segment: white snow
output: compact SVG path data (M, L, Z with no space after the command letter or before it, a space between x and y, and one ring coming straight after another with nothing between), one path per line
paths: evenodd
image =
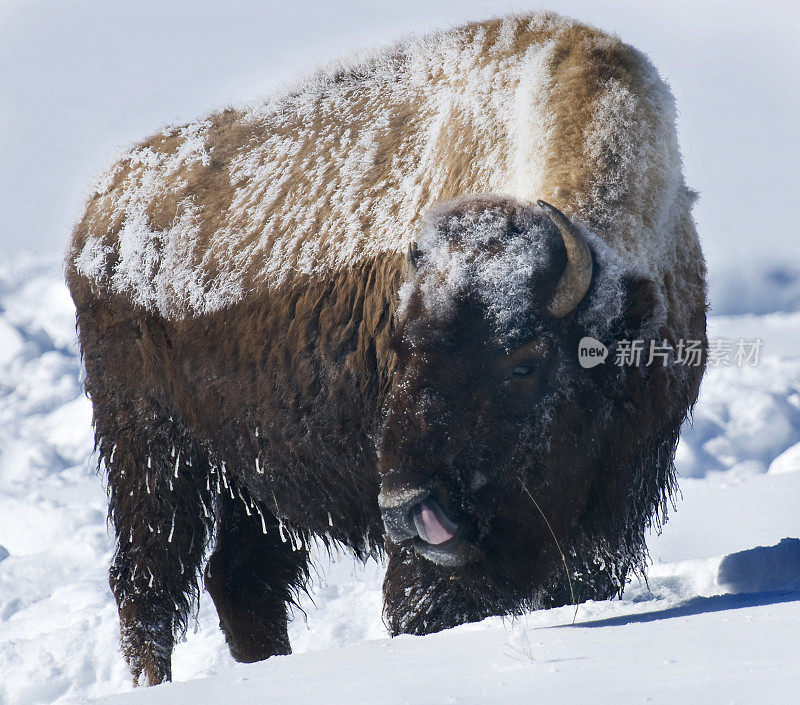
M573 623L573 608L537 612L512 621L495 618L432 636L388 639L380 617L381 566L373 562L363 565L348 556L317 556L310 597L304 597L289 631L295 654L248 666L235 665L228 654L211 602L205 595L185 641L175 649L173 684L131 694L127 671L117 650L118 629L115 604L105 581L113 543L106 529L103 484L93 471L90 405L81 393L72 309L57 262L17 255L0 261L0 704L69 703L100 696L102 703L280 702L285 703L419 703L642 702L795 702L800 677L795 648L800 607L800 547L797 515L800 493L800 313L712 317L710 335L734 339L763 337L762 359L757 367L713 369L705 380L693 427L686 430L678 454L682 494L661 535L650 538L649 586L635 579L621 601L581 604Z

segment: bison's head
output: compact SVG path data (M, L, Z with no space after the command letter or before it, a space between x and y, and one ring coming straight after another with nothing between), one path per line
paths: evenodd
M625 372L610 359L593 369L582 369L578 359L579 340L588 335L611 347L614 341L637 333L652 319L657 304L652 283L626 269L604 243L541 200L538 207L499 197L480 196L454 202L434 210L410 255L408 277L402 288L393 342L397 360L380 449L381 492L379 500L388 534L395 543L412 543L418 553L440 565L456 566L479 562L514 563L522 558L546 565L542 558L553 549L553 533L564 538L587 510L612 439L610 425L616 423L614 390ZM624 482L624 478L607 477L602 482Z

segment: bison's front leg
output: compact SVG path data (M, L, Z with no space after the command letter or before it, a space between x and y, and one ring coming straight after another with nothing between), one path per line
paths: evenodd
M299 545L296 551L289 542L283 540L277 520L261 505L258 512L246 509L237 492L235 500L224 494L218 500L217 544L206 569L205 585L215 603L223 632L233 657L239 662L255 662L272 656L291 653L287 628L287 607L307 576L307 551Z
M207 468L195 444L182 438L169 417L161 417L160 423L135 426L116 434L113 446L104 437L111 498L110 510L117 537L117 547L110 571L110 585L118 603L122 651L129 665L135 685L151 685L171 680L171 657L175 633L185 628L188 613L197 591L197 579L207 537L209 499L205 490Z
M420 556L410 546L399 546L388 543L389 560L383 586L385 622L393 636L403 633L422 635L439 631L465 623L479 621L490 615L501 612L487 596L480 577L472 575L469 568L449 568L435 564Z

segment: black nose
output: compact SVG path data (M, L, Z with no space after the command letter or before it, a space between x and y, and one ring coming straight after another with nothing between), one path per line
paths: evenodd
M431 493L427 490L417 490L413 491L397 491L389 494L381 492L379 499L382 517L387 533L392 541L396 543L416 538L418 534L412 514L412 509L425 500Z

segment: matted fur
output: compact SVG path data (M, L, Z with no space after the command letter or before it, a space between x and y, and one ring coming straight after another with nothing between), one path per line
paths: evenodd
M459 357L422 334L425 361L410 343L417 323L438 328L404 255L413 241L437 243L433 205L488 192L502 222L531 221L543 234L552 266L536 279L534 299L545 297L565 265L551 228L524 205L540 197L558 206L588 233L595 257L595 281L583 304L566 320L536 329L551 344L575 351L579 334L592 334L612 345L623 337L705 340L705 269L690 211L693 194L684 186L672 95L646 57L614 37L551 14L490 20L420 38L316 75L295 88L246 109L231 109L156 135L131 150L102 179L73 235L66 268L77 317L100 458L109 477L110 513L119 541L111 578L120 608L124 651L134 675L155 683L168 678L173 632L185 625L209 536L218 533L208 582L234 655L246 661L286 652L286 603L304 581L308 537L341 542L363 555L384 545L377 490L402 465L403 481L426 470L412 459L436 457L412 391L437 381L436 404L463 409L462 426L474 436L459 442L478 467L494 443L506 442L507 415L475 370L489 361L486 345ZM561 357L551 372L558 385L541 398L547 413L514 426L531 447L530 458L500 453L509 473L474 501L462 495L462 510L482 526L494 558L484 563L446 570L392 544L385 591L387 620L392 631L424 633L489 615L565 601L565 589L554 569L560 560L520 487L536 494L569 554L580 598L609 596L622 589L628 569L643 565L645 529L663 507L674 483L672 460L679 429L697 395L702 368L635 370L600 369L581 375L574 362ZM468 341L492 341L476 300ZM255 594L272 595L251 619L236 617ZM575 448L566 481L546 482L562 469L564 448ZM235 545L245 546L251 561L229 555ZM493 413L478 414L481 399Z

